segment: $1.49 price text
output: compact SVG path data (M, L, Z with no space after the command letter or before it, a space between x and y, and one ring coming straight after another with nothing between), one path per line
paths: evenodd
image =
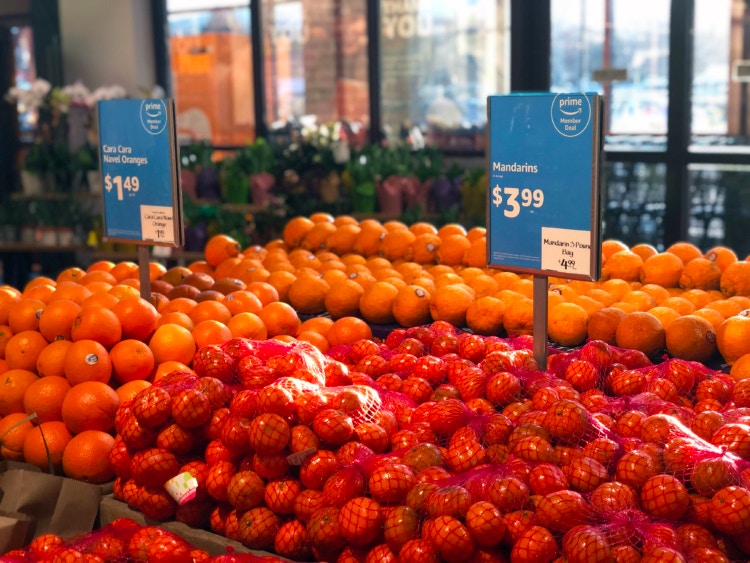
M117 192L117 197L118 201L122 201L124 198L124 193L127 192L129 196L133 196L138 192L140 187L139 178L136 176L125 176L125 177L118 175L113 177L109 174L107 174L104 179L104 186L108 193L116 186Z

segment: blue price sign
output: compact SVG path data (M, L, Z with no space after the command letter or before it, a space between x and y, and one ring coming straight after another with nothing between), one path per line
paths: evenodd
M157 99L133 100L100 101L98 105L100 156L104 187L104 236L109 240L168 246L182 246L183 240L181 198L179 183L178 151L175 134L173 101Z
M491 95L488 100L489 124L488 257L489 266L527 273L560 276L573 279L597 279L600 275L601 236L600 231L600 132L601 100L598 94L544 94Z

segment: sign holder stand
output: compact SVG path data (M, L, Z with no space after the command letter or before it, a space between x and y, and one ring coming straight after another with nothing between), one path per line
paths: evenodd
M534 275L533 280L533 352L536 360L541 369L545 369L547 364L548 316L548 277L541 275Z
M151 303L150 267L149 247L146 245L138 245L137 250L138 263L139 267L140 291L141 297Z

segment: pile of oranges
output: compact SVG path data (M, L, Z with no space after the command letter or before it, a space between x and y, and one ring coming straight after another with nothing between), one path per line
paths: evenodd
M150 299L142 298L137 263L100 261L84 269L72 266L54 278L38 277L22 288L0 285L0 456L62 471L75 478L101 483L113 477L102 453L111 448L115 412L120 404L173 370L190 371L194 353L205 345L222 343L234 337L307 341L322 350L372 337L372 325L413 327L441 320L485 336L531 334L534 308L532 277L486 267L487 231L451 223L440 228L425 222L411 224L317 213L289 220L280 239L243 249L229 235L214 235L205 246L205 259L168 269L155 261L149 264ZM737 380L750 376L750 263L723 246L704 251L681 241L662 252L647 244L630 247L610 239L603 244L603 276L599 281L577 281L550 277L547 306L549 338L561 346L579 346L589 338L641 351L658 360L665 352L682 359L729 364Z

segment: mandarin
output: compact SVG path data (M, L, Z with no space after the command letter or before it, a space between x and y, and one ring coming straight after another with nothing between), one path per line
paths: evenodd
M700 362L706 362L717 352L716 336L712 324L707 320L701 317L688 314L673 320L666 328L666 343L667 351L673 356L684 360Z
M666 335L665 330L658 318L647 312L635 311L630 313L618 323L615 335L617 347L639 350L648 356L655 356L664 350L666 342Z
M367 321L374 324L386 324L394 322L393 309L393 303L398 293L399 289L391 283L384 281L376 281L367 288L362 295L359 302L359 306L362 317Z
M343 317L335 321L328 330L325 336L331 346L347 345L349 346L360 340L371 340L373 335L372 330L368 323L358 317Z
M392 313L395 320L398 324L404 327L411 327L426 324L431 320L430 303L431 305L431 293L419 285L407 285L399 289L392 304Z
M589 316L584 308L574 303L563 302L553 306L549 311L547 323L548 327L548 334L551 340L563 346L577 346L583 343L587 336L587 327Z

